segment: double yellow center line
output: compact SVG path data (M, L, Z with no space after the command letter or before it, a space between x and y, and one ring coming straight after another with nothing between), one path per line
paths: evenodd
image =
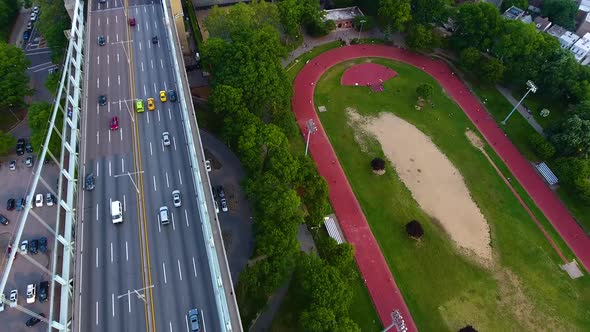
M134 108L134 103L136 99L136 92L134 76L133 50L131 40L131 29L127 21L125 22L127 29L127 40L129 47L129 61L130 79L131 111L135 120L134 123L135 131L133 149L134 165L135 169L134 176L139 190L136 194L138 204L136 205L138 220L138 227L142 276L142 281L145 297L144 305L145 313L146 331L156 331L154 306L152 287L152 281L149 250L149 246L146 217L142 163L138 123L139 119ZM124 0L124 9L127 19L131 17L128 0Z

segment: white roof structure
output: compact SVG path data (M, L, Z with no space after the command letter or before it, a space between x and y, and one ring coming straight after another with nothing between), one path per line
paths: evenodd
M361 10L356 6L353 7L341 8L329 10L324 11L326 12L325 20L339 21L344 20L349 20L353 19L358 16L364 16Z
M575 44L580 38L578 35L573 32L567 30L564 34L559 37L559 40L563 48L568 48Z
M586 12L590 12L590 0L582 0L579 5L579 6L578 10L581 11Z
M574 56L578 62L582 62L586 56L587 56L590 51L590 33L587 33L575 43L570 50L574 55Z

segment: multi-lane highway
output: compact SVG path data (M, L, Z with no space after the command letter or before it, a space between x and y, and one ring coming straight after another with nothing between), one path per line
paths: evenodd
M106 3L89 2L86 60L86 97L81 126L83 176L93 172L95 179L95 190L83 192L80 212L82 239L81 267L78 275L81 293L76 312L80 331L188 331L187 312L196 307L202 311L202 329L215 332L220 327L197 204L179 103L170 101L160 102L159 91L177 90L172 69L171 55L160 1L143 0L123 3L119 0L107 0ZM115 225L111 220L111 201L120 201L123 206L123 222ZM170 224L160 225L158 211L161 206L167 206L170 212ZM182 207L173 207L172 190L180 190L182 197ZM143 98L145 110L142 114L135 112L134 100ZM162 132L170 132L171 146L163 146ZM155 98L155 111L147 110L147 98ZM113 116L118 118L118 129L112 130L110 123ZM97 103L100 95L105 95L108 101L102 106ZM105 45L99 46L98 39L101 35L105 37ZM129 18L135 18L136 26L130 26ZM154 36L158 37L159 43L151 42Z

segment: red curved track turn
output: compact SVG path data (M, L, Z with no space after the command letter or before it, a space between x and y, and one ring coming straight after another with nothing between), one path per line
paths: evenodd
M575 254L586 270L590 272L590 240L576 223L571 215L523 156L518 151L493 120L483 111L484 107L478 100L454 74L445 63L398 48L381 45L353 45L334 49L322 54L308 62L295 79L292 105L298 124L303 135L307 134L306 121L313 118L319 130L311 137L309 149L321 175L326 179L330 190L329 197L347 240L355 246L355 258L381 320L384 326L391 325L391 312L397 308L403 316L409 331L417 330L407 307L350 186L333 149L315 111L315 106L313 102L314 88L321 75L329 68L340 62L361 57L377 57L393 59L418 67L436 79L445 90L458 104L505 163Z

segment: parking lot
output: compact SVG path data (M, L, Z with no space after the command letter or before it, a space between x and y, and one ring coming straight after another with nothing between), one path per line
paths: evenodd
M36 193L30 193L28 189L32 182L34 172L37 166L37 150L32 153L25 153L21 155L14 153L0 160L0 182L2 189L0 200L3 205L0 213L9 220L8 225L0 225L0 249L5 251L0 260L3 270L7 263L9 250L19 250L15 258L10 275L4 291L5 298L9 301L11 291L15 289L18 291L18 305L38 313L49 315L48 301L43 303L39 302L39 285L41 281L50 281L50 276L44 269L51 271L51 259L55 240L47 227L54 228L57 210L57 203L47 207L46 194L49 193L56 196L56 185L59 172L56 166L52 164L46 164L43 168L43 172ZM37 244L36 253L32 253L28 249L21 251L20 244L16 247L9 247L14 241L23 210L17 212L17 205L13 210L7 211L8 200L12 198L17 201L29 195L31 203L34 207L28 217L21 240L27 240L30 245L34 240L38 241L42 236L47 238L46 251ZM25 322L31 317L6 303L3 310L0 314L0 320L3 331L18 331L26 329ZM28 303L26 294L28 284L36 284L36 294L34 303ZM26 330L37 331L46 330L47 326L42 322ZM42 206L36 206L34 194L43 194ZM26 167L25 160L32 155L34 163L32 167ZM10 170L9 165L12 160L16 161L14 170Z

